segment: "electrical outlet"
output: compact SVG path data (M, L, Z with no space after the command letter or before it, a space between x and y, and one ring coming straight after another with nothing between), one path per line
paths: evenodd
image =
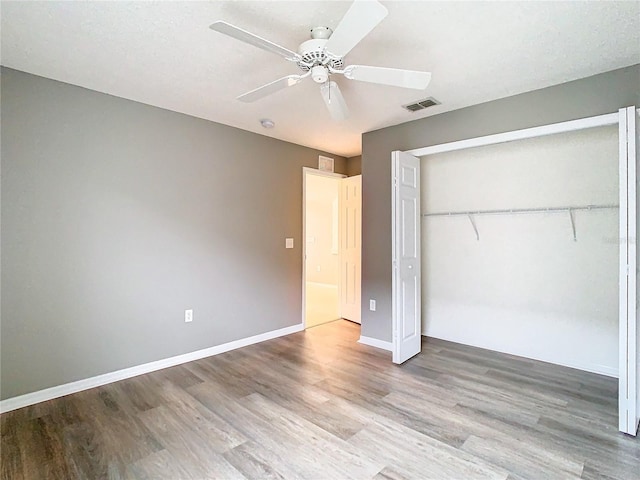
M376 311L376 300L372 299L370 299L370 303L369 307L370 311Z
M318 272L322 271L321 270L321 266L319 265L317 265L316 270Z
M188 309L186 310L185 311L185 322L192 322L193 320L193 311L192 309Z

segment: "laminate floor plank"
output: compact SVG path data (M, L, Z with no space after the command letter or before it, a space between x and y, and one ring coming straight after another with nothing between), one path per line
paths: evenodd
M500 441L490 438L483 438L472 435L463 445L461 449L477 457L482 458L492 464L500 466L517 478L526 479L553 479L557 478L574 479L580 478L583 470L583 463L565 457L549 449L532 448L526 442L515 444L512 440Z
M179 423L187 428L188 432L196 435L211 448L218 453L222 453L247 441L245 437L222 418L212 412L184 390L168 382L163 387L162 392L168 400L164 405L174 414Z
M210 439L204 438L191 422L185 422L185 418L175 412L167 406L163 405L140 414L141 420L154 435L158 442L179 461L181 468L194 478L218 478L241 479L246 478L239 472L222 456L217 444Z
M271 395L272 392L259 389L257 392L282 407L296 414L319 427L341 439L347 439L360 430L366 424L343 412L330 401L330 395L324 391L321 396L315 396L310 398L305 395L283 395L279 392L275 395Z
M68 465L72 465L80 478L120 478L124 475L127 465L153 453L161 448L157 441L138 419L117 408L105 394L105 389L93 389L76 394L75 398L82 413L82 420L62 426L63 450ZM76 478L73 474L67 478Z
M31 419L25 422L24 426L18 430L18 436L17 440L20 447L20 455L22 466L22 472L25 478L57 479L71 477L73 469L65 461L57 426L50 422L48 416Z
M409 480L410 476L405 476L400 473L393 468L389 467L386 467L378 473L372 480Z
M79 479L175 480L230 479L286 479L303 480L348 479L409 480L537 479L640 480L640 439L617 433L617 380L608 377L431 338L423 339L423 352L401 365L392 364L390 352L358 343L360 326L347 321L335 321L287 336L1 414L0 473L2 480Z
M324 474L329 478L357 479L366 478L371 478L384 467L384 463L374 457L368 456L364 451L355 448L348 442L343 441L337 437L272 402L257 393L243 399L243 405L254 414L263 418L273 426L283 431L280 438L282 445L299 462L311 464L318 462L324 466Z
M20 480L24 478L22 468L22 462L20 448L20 444L13 435L3 434L0 440L0 457L2 457L0 468L0 478L3 480Z
M241 430L251 441L276 458L279 463L285 463L303 479L316 480L320 474L324 478L363 478L351 475L340 458L330 458L326 452L331 442L322 439L328 433L310 424L306 424L307 429L301 427L302 419L295 419L289 414L275 417L273 413L274 405L263 402L259 407L247 397L231 404L225 404L224 418ZM190 389L194 396L210 408L218 410L220 401L224 399L224 393L205 388L201 385ZM260 394L253 394L252 399Z
M382 460L390 466L401 470L402 475L409 478L424 479L463 478L486 479L506 479L509 472L470 454L466 453L406 427L388 422L370 425L352 437L349 441L352 445L374 457Z
M538 389L527 386L509 382L484 375L480 376L472 376L462 373L457 374L444 374L433 383L439 383L453 390L457 390L470 397L476 397L480 395L485 398L492 399L509 399L507 398L520 399L529 403L534 402L541 406L557 407L564 408L568 405L568 401L550 393L544 389Z
M179 461L168 451L163 449L133 463L127 467L124 478L127 480L198 480L193 476L181 466Z
M290 465L272 452L257 445L252 442L246 442L225 453L224 456L235 468L248 478L253 479L284 480L297 480L303 478L300 473L292 469Z

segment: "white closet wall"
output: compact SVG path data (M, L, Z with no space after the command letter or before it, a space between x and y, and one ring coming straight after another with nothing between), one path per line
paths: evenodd
M423 331L425 335L616 376L618 367L618 210L574 212L577 239L574 243L569 214L544 214L481 216L474 217L480 236L479 242L468 217L427 217L422 219ZM558 207L618 203L618 138L617 125L429 156L422 159L422 213L519 208Z

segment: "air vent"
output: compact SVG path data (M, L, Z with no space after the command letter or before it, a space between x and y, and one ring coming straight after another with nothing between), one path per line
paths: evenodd
M432 97L428 98L407 105L403 105L403 109L404 108L412 112L418 111L433 106L441 104Z

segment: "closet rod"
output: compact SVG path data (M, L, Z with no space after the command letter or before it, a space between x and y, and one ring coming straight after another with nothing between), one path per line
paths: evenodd
M446 216L467 216L472 226L477 240L480 241L480 236L474 217L480 215L494 215L517 214L555 213L568 213L573 235L573 240L577 241L576 229L574 215L575 211L615 209L620 207L614 204L606 204L604 205L570 206L564 207L540 208L503 209L497 210L455 211L457 212L442 212L426 213L422 215L423 217Z
M585 210L591 210L614 209L619 208L619 205L613 204L607 204L603 205L568 206L565 207L539 208L522 208L510 209L488 210L463 211L443 212L438 212L424 213L422 217L443 216L465 216L488 215L517 214L551 213L560 213Z

